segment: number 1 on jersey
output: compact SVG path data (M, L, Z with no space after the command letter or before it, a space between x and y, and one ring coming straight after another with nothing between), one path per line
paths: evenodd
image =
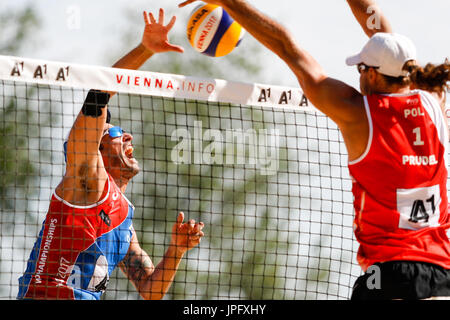
M421 132L420 127L416 127L418 128L413 129L413 133L416 135L416 139L413 143L414 146L420 146L424 145L424 141L421 140Z

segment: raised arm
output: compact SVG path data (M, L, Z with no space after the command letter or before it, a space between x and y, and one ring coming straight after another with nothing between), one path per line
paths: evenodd
M141 43L135 48L115 63L112 67L116 68L131 69L138 69L152 56L156 53L159 53L172 51L182 53L184 52L183 47L169 43L168 34L176 22L176 18L174 15L167 25L163 25L165 21L164 16L164 9L159 9L159 18L157 22L152 13L144 11L143 13L145 24L144 32Z
M387 18L384 14L381 9L374 0L347 0L353 14L365 33L369 38L375 33L380 32L392 33L392 28Z
M362 97L358 91L342 82L334 79L329 78L321 66L307 51L300 47L288 30L278 23L259 11L244 0L206 0L206 2L222 6L223 8L255 38L270 50L279 56L290 68L296 76L306 96L313 104L317 108L326 114L338 124L344 124L349 121L353 121L355 114L353 111L355 104L363 106ZM178 5L182 7L195 1L196 0L189 0Z
M107 177L99 150L100 142L104 132L108 109L107 104L110 98L116 92L103 92L96 90L90 90L70 132L66 146L66 173L63 180L55 191L59 196L73 204L85 205L97 202L101 197ZM164 26L164 10L160 8L158 21L156 21L152 13L143 12L145 27L141 43L114 64L114 68L138 69L151 57L156 53L169 52L167 51L183 52L183 48L169 43L168 34L177 19L172 18L168 24Z
M189 220L187 223L183 223L184 217L184 213L180 212L172 229L172 236L170 245L160 263L155 267L147 253L140 247L135 232L133 235L129 250L125 258L120 264L120 268L128 277L142 297L147 300L157 300L162 299L170 287L175 276L182 258L186 252L199 244L204 234L202 230L205 225L201 222L197 223L193 220Z
M339 126L348 150L349 159L355 159L363 153L368 140L368 125L367 116L365 112L363 96L354 88L338 80L329 77L315 59L305 50L298 45L289 31L281 25L256 9L244 0L205 0L205 2L220 5L257 40L280 57L286 63L296 76L304 93L314 106L328 116ZM195 1L189 0L178 5L182 7ZM333 48L323 48L328 51Z

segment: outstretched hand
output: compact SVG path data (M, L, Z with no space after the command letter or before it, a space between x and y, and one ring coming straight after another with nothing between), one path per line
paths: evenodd
M183 253L193 248L199 244L204 234L202 230L204 226L204 222L199 222L197 223L192 219L185 223L183 223L184 217L184 213L180 212L178 215L177 220L172 229L172 236L171 245L176 247L179 252Z
M157 22L156 20L151 12L144 11L143 13L145 24L145 28L142 40L142 45L148 50L154 53L158 53L171 51L183 53L184 51L183 47L169 43L168 36L169 31L171 30L177 18L173 16L168 24L164 27L164 10L161 8L159 11L159 18Z

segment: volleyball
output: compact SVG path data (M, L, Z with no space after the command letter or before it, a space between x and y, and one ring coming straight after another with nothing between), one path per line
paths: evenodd
M195 50L203 54L213 57L220 57L228 54L239 45L246 31L235 21L231 17L222 7L210 4L201 4L193 10L188 21L187 28L187 37L190 44Z

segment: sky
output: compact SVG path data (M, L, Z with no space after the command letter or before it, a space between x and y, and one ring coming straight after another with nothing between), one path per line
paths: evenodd
M141 12L147 10L156 12L160 6L164 7L168 15L177 15L178 20L174 28L184 32L187 19L193 6L181 9L177 7L179 0L1 0L2 6L24 6L28 3L33 3L42 21L42 26L33 41L38 46L26 46L20 55L27 58L62 61L72 63L105 66L110 66L108 51L129 51L120 40L124 31L129 30L129 12L135 12L136 19L142 19ZM346 57L358 52L367 40L365 35L355 20L345 0L248 0L255 6L284 25L290 30L301 46L311 53L331 76L357 87L359 77L356 68L345 66ZM433 62L438 63L444 61L445 57L450 56L450 0L377 0L380 6L389 19L395 31L406 35L414 41L417 47L420 63ZM297 81L287 66L276 56L265 48L262 64L263 73L253 80L262 83L290 86L298 86ZM186 39L181 44L187 50L192 50ZM240 46L244 46L252 40L247 37ZM213 63L217 62L212 58L204 57ZM50 189L43 188L44 193Z
M27 3L33 3L43 22L41 30L36 40L39 44L36 48L21 52L22 57L95 65L108 66L105 54L110 49L118 50L122 48L119 35L129 28L127 13L136 12L136 19L141 19L142 10L156 11L162 5L168 15L176 15L178 19L174 27L184 32L186 21L193 7L178 8L178 0L47 0L2 0L13 6L23 6ZM356 69L345 65L345 58L359 51L367 39L354 18L345 0L248 0L256 7L281 23L289 29L302 47L312 54L324 68L329 75L357 87L359 78ZM378 0L378 3L390 21L395 32L405 34L413 40L417 47L420 63L441 62L450 54L450 0ZM264 48L263 60L261 64L263 71L259 78L251 80L259 83L292 86L297 86L297 81L286 65L275 55ZM192 50L186 40L181 44L187 50ZM241 45L243 46L251 40L248 35ZM204 57L214 63L214 58ZM123 48L124 53L132 48Z

